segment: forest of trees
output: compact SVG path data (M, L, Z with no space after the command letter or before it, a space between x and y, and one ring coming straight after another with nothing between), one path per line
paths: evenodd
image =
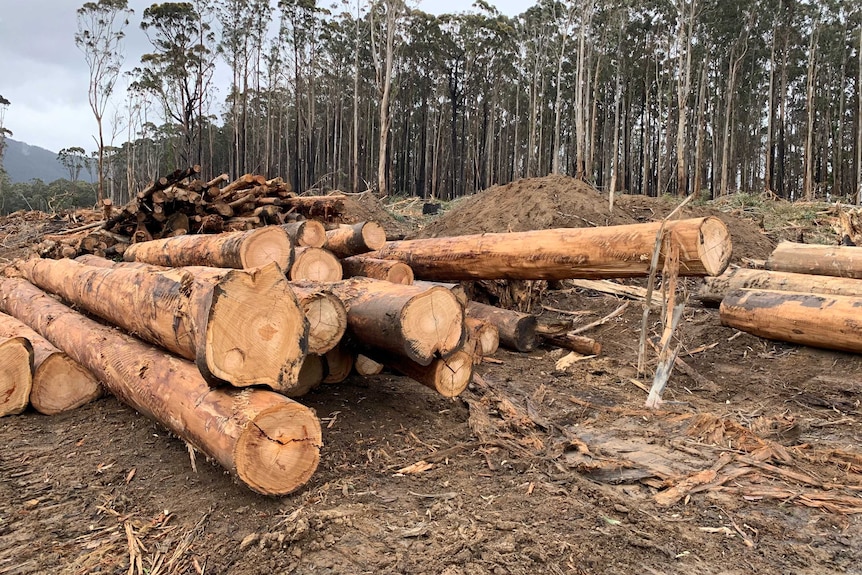
M124 0L101 0L85 4L78 12L79 31L75 39L91 64L90 99L101 137L106 95L112 94L121 63L124 26L141 26L153 47L136 66L124 105L114 112L113 126L124 126L120 146L100 145L106 194L118 202L158 174L198 162L207 176L227 172L233 177L249 171L289 179L297 190L336 189L451 199L518 178L558 173L584 179L604 191L652 195L695 193L707 199L737 192L769 192L786 199L824 199L857 203L862 192L862 3L849 0L563 0L542 0L518 16L508 18L485 0L477 0L468 12L435 16L409 7L403 0L349 0L325 7L314 0L200 0L152 5L141 14L131 14ZM218 58L230 69L230 85L215 87L213 74Z

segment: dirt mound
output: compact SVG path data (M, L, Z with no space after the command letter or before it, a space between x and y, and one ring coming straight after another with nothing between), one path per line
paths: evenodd
M371 192L364 192L359 194L350 196L344 203L344 209L342 213L342 220L346 223L357 223L367 221L373 221L381 225L390 239L403 237L410 229L409 224L403 223L395 218Z
M609 211L608 198L586 183L567 176L551 175L544 177L523 179L504 185L495 186L454 203L447 212L414 235L418 238L439 237L480 233L512 232L554 228L620 225L659 220L671 212L678 203L672 199L627 195L617 196L613 212ZM682 209L680 217L699 217L711 215L718 217L728 226L733 243L733 258L736 262L741 258L765 259L775 246L756 222L705 206L689 206Z
M467 198L458 201L442 216L419 232L415 237L437 237L492 232L512 232L565 227L580 227L629 224L636 222L627 214L616 210L613 214L609 213L607 198L602 196L596 189L583 182L567 176L550 175L543 177L517 180L505 185L494 186Z

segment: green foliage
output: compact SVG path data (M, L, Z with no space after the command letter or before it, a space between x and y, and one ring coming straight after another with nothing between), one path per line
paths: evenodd
M20 210L38 210L50 213L54 213L64 209L76 207L92 207L96 201L96 192L92 184L80 181L74 182L65 179L57 180L48 184L37 178L29 182L12 184L4 183L0 189L0 215L5 215Z

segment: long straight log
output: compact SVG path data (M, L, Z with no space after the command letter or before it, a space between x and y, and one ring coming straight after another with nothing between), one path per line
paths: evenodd
M368 254L373 257L403 261L412 267L416 278L446 280L491 279L537 279L558 280L574 278L615 278L645 276L649 274L651 257L661 222L590 228L569 228L510 233L495 233L389 242L379 250ZM665 226L666 239L678 245L680 257L680 274L688 276L719 275L727 267L731 253L731 241L727 228L717 217L670 221Z
M124 261L136 261L172 267L189 266L205 266L242 269L255 268L275 261L283 270L289 269L293 258L293 246L287 233L279 226L269 226L246 231L228 232L220 234L192 234L131 244L124 253Z
M0 338L0 417L18 414L24 411L28 404L32 383L33 349L29 340L24 337L14 337L10 338Z
M467 317L479 319L493 325L497 328L499 337L499 344L510 349L522 352L530 351L535 347L536 341L537 317L532 315L475 302L469 301L466 307L466 313Z
M344 258L369 252L379 249L386 243L386 235L382 226L374 221L351 224L343 224L333 229L326 231L326 243L324 247L340 258Z
M341 260L345 277L362 276L407 285L414 284L414 275L412 269L405 263L395 260L386 260L358 255L345 258Z
M300 221L286 223L281 226L286 231L296 247L309 247L322 248L326 243L326 230L321 222L314 220L302 220Z
M857 279L862 279L862 247L850 246L833 246L787 242L781 242L775 249L766 261L766 266L768 270L787 272L832 276Z
M329 251L321 248L301 247L295 249L295 258L293 264L288 269L288 277L293 281L309 280L319 282L336 282L341 280L343 276L343 271L340 261Z
M160 423L233 473L250 488L264 494L285 495L304 485L317 468L322 441L319 421L310 409L277 393L260 389L211 388L192 364L79 314L22 279L0 279L0 308L27 324L92 372L124 403Z
M71 260L45 260L33 259L18 265L24 276L33 283L146 340L186 358L195 360L204 377L214 385L226 382L236 386L265 385L289 395L296 382L307 347L308 324L296 298L277 266L272 264L256 270L202 270L193 274L194 268L182 268L156 273L143 269L90 267Z
M814 275L802 273L783 272L742 268L729 270L717 277L706 278L697 296L703 303L717 305L733 289L761 289L830 295L841 295L862 297L862 280L823 275Z
M862 298L846 296L814 294L768 290L755 290L737 289L729 292L722 302L720 308L721 325L729 326L761 337L817 347L862 353L862 322L858 321L862 306Z
M38 412L48 415L53 415L74 409L101 397L104 390L92 374L29 327L11 316L0 313L0 339L22 337L29 341L33 349L33 362L32 385L29 394L29 403ZM0 361L0 367L5 365Z
M349 329L361 344L406 357L421 365L428 365L437 354L445 357L459 348L464 341L464 315L462 306L448 289L437 287L426 289L365 278L353 278L341 282L326 284L327 288L344 302L347 309Z

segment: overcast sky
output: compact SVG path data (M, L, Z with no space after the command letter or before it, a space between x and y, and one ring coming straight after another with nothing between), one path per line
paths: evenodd
M76 11L85 0L2 0L0 11L0 94L11 102L5 116L5 127L13 132L12 138L56 152L65 147L82 146L89 152L96 148L92 135L96 133L95 120L87 104L88 70L83 55L74 44L74 34L77 28ZM130 0L129 5L136 11L126 31L125 50L125 70L139 64L140 55L151 50L151 46L139 27L141 15L152 0ZM473 0L421 0L418 4L420 9L436 14L466 10ZM505 14L516 15L527 9L536 0L498 0L489 2ZM117 91L126 89L121 78ZM220 86L220 101L227 86ZM109 108L106 117L112 115Z

